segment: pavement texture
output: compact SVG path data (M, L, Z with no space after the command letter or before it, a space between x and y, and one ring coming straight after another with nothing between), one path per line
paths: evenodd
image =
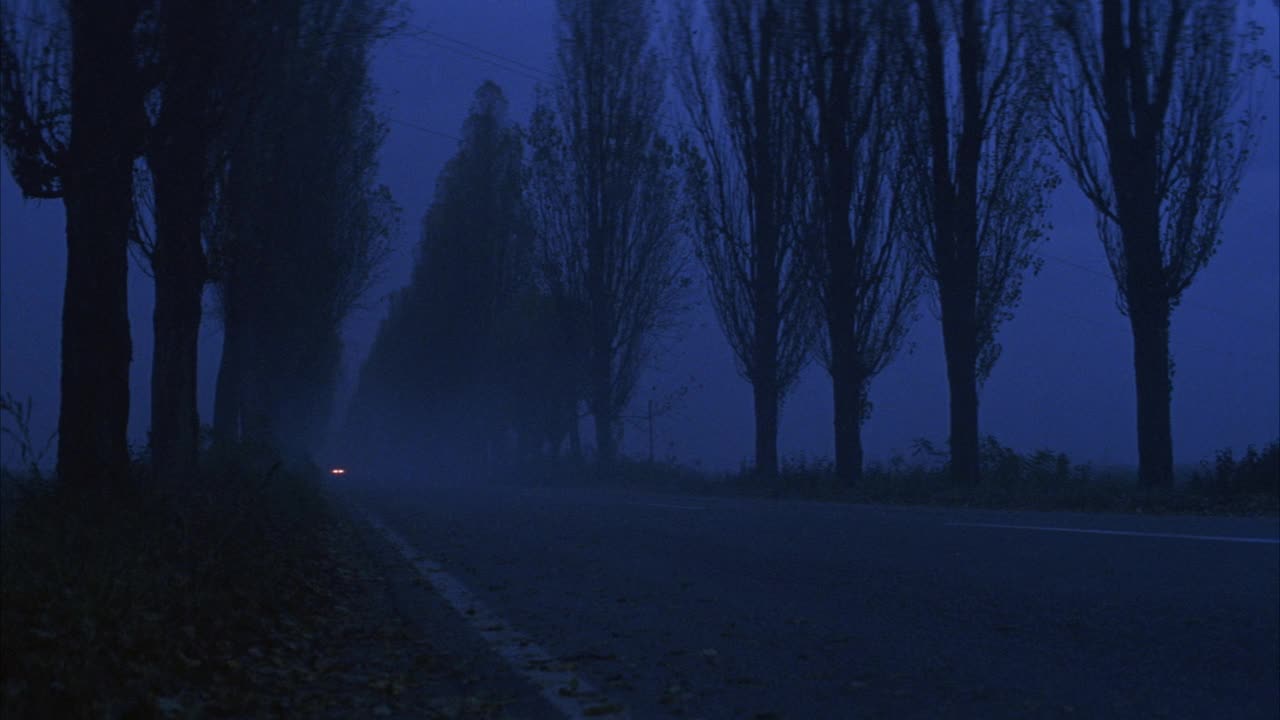
M935 718L939 717L1280 718L1280 520L1014 512L848 505L797 501L690 497L605 490L424 486L393 490L354 486L342 495L360 512L370 512L472 593L477 600L636 718ZM516 713L542 717L547 707L531 700ZM435 606L425 622L442 623L450 608ZM450 622L466 625L465 613L453 612Z

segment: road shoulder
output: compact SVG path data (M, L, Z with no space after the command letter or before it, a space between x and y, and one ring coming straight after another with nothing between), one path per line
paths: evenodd
M358 549L374 583L368 599L371 623L381 616L393 631L377 661L391 661L405 679L404 690L386 717L500 718L538 720L562 717L540 695L538 689L511 670L393 547L351 508L345 514L358 539ZM356 653L379 650L364 647Z

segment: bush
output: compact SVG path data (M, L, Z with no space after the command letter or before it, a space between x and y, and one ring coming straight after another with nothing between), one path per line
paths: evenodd
M1201 462L1201 468L1192 475L1189 485L1195 492L1218 497L1263 496L1280 497L1280 441L1274 441L1264 446L1261 452L1250 444L1241 460L1235 460L1230 448L1219 450L1212 464L1208 461Z

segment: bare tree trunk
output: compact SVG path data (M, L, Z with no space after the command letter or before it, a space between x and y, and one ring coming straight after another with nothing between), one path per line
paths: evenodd
M851 193L839 167L834 174L837 178L828 193L826 228L826 242L830 276L827 282L827 326L830 352L829 367L833 392L835 461L837 478L845 484L853 484L861 475L860 427L862 418L861 400L862 382L858 376L851 295L855 290L855 281L850 270L850 230L848 214Z
M757 283L758 305L755 369L756 375L752 382L755 406L756 452L755 473L766 479L775 479L778 474L778 461L777 438L779 418L780 395L778 365L778 339L779 321L777 309L777 276L769 273L762 273ZM772 258L772 244L763 241L761 255L766 258Z
M764 480L774 480L778 475L778 451L777 440L779 413L779 401L776 383L762 378L753 384L755 428L755 472Z
M164 150L165 157L152 165L156 181L156 245L152 260L155 279L154 341L151 406L151 438L154 469L157 479L167 483L187 481L194 477L199 448L199 425L196 384L198 339L201 319L205 261L201 241L201 219L205 211L200 178L205 172L201 143L174 142Z
M219 442L234 442L239 440L241 423L240 416L242 385L242 330L238 322L229 317L224 320L223 346L216 383L215 393L213 427L215 440Z
M66 200L68 262L63 301L60 386L61 398L58 426L58 476L64 483L87 486L117 484L128 475L127 423L130 403L128 380L132 353L127 306L127 243L131 198L126 185L123 193L101 176L110 176L110 161L123 159L106 157L90 177L75 178L96 194L91 201L78 193L69 194ZM126 178L131 172L130 165L124 164Z
M1173 481L1171 410L1172 381L1169 348L1169 334L1171 311L1170 298L1164 287L1158 216L1148 210L1145 222L1131 216L1123 229L1126 236L1126 300L1133 338L1139 460L1139 485L1150 488L1172 487ZM1131 200L1148 194L1135 187L1128 196Z
M129 412L129 369L132 353L127 304L128 245L133 208L133 161L137 153L143 118L141 107L134 104L135 57L132 39L138 8L132 3L102 3L95 0L73 0L69 6L72 37L70 158L64 178L68 257L62 319L58 471L61 482L83 486L113 486L128 476L127 424Z
M980 483L978 401L976 374L975 327L972 305L959 298L943 296L941 308L947 375L950 397L950 473L954 482L963 487L974 487Z
M855 382L844 376L832 375L834 410L835 467L837 478L846 485L856 484L861 476L862 453L860 436L861 414L857 398L858 392Z
M615 431L616 419L612 410L612 384L609 380L607 358L603 363L597 360L593 372L593 384L594 390L591 404L594 421L594 429L596 444L597 463L602 466L607 466L616 459L617 451Z
M1156 308L1149 314L1140 314L1131 311L1130 319L1134 340L1134 361L1137 401L1139 468L1139 485L1151 488L1167 488L1173 485L1173 458L1171 420L1171 398L1172 386L1169 369L1169 313Z
M861 476L861 454L860 429L862 416L861 397L862 389L853 369L854 364L850 344L851 338L837 336L848 335L851 331L850 323L844 322L831 325L831 376L833 392L835 460L837 478L845 484L855 484Z
M864 451L861 433L861 414L858 418L846 431L844 454L846 458L846 466L848 474L847 481L850 485L856 485L862 482L864 474Z
M591 228L587 241L588 269L587 285L591 306L590 351L590 407L594 419L597 465L603 468L612 464L616 457L614 403L613 392L614 388L612 366L614 355L610 330L613 320L609 316L611 299L606 288L605 246L608 235L597 208L589 213ZM603 173L596 173L597 185Z
M1139 485L1150 488L1166 488L1173 486L1172 430L1171 409L1172 383L1169 347L1169 333L1172 308L1166 285L1163 255L1160 245L1160 220L1155 188L1149 179L1155 177L1154 154L1149 148L1134 148L1129 163L1146 169L1139 177L1128 177L1118 173L1124 181L1121 199L1126 279L1123 284L1133 338L1134 368L1137 409L1137 433L1139 457Z

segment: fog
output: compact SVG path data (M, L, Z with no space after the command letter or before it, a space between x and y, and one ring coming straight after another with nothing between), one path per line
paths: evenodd
M1022 304L998 336L1004 351L980 396L982 431L1021 451L1045 447L1069 453L1073 460L1125 465L1136 463L1132 347L1128 323L1116 310L1115 291L1088 203L1068 178L1051 197L1052 232L1042 248L1043 268L1025 283ZM411 26L431 33L393 37L377 49L373 77L390 132L381 154L380 176L403 209L402 225L379 283L346 325L341 410L386 310L386 296L407 284L420 221L430 202L437 174L458 145L456 139L476 88L490 78L504 89L513 122L526 125L539 85L548 83L554 62L554 7L551 1L479 0L453 3L410 2ZM1171 344L1175 361L1173 408L1174 447L1178 463L1197 463L1220 448L1267 442L1280 434L1280 246L1276 231L1280 218L1280 138L1275 121L1278 103L1274 76L1263 75L1263 108L1271 117L1259 126L1259 142L1224 221L1222 248L1194 281L1173 316ZM0 182L0 269L1 387L17 396L33 398L36 435L51 433L56 418L58 325L65 254L60 203L23 201L6 167ZM672 351L658 358L639 383L631 414L643 414L645 401L689 388L676 410L655 422L656 454L712 469L735 469L752 459L751 389L734 370L730 350L707 302L699 268L690 273L699 284ZM939 325L926 300L909 334L908 347L871 385L873 409L864 431L868 457L884 459L922 437L945 442L948 397ZM783 456L823 457L832 455L830 382L824 369L812 362L783 406L778 443ZM131 263L129 305L134 348L131 378L130 439L144 444L148 424L152 294L147 276ZM220 347L219 325L208 313L200 334L199 407L204 423L210 419ZM627 454L647 453L647 428L628 422L623 437ZM1262 47L1275 47L1276 13L1264 5L1249 9L1267 28ZM675 119L681 110L671 92L666 113Z
M718 718L1280 718L1280 62L1280 2L1097 0L275 0L255 3L203 0L0 0L0 715L9 718L189 717Z

